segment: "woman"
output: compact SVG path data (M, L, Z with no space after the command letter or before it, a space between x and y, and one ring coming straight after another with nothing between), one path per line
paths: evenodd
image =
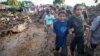
M74 56L75 56L75 52L76 46L77 48L77 52L78 54L76 56L84 56L84 27L85 23L84 18L82 13L84 8L85 7L81 4L76 4L73 10L73 14L69 19L69 24L71 29L72 27L72 31L75 35L73 39L71 41L70 45L71 55Z

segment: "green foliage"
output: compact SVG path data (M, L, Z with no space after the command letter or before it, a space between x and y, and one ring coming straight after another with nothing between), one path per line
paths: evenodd
M30 1L23 1L22 3L22 7L25 7L24 4L28 4L29 2L29 6L34 6L34 4Z
M62 0L54 0L54 2L52 3L57 4L61 4L62 2Z
M94 0L95 3L99 2L97 1L99 0Z
M22 1L21 3L19 0L19 9L22 9L23 7Z
M7 4L7 2L0 2L2 4L8 5Z
M10 11L15 12L21 9L22 9L22 3L20 1L14 0L7 0L7 4L12 7L7 9Z
M95 6L98 8L100 8L100 3Z
M20 7L20 3L16 0L7 0L7 4L13 7L18 8Z
M7 11L15 12L19 9L14 8L16 7L12 7L7 9L9 10Z

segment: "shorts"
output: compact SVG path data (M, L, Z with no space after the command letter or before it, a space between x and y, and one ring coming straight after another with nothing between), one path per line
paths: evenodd
M53 26L51 23L50 25L46 25L46 29L48 29L52 30Z

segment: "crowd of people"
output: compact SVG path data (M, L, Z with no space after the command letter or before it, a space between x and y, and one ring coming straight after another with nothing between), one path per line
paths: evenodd
M49 34L52 32L54 37L51 37L54 39L50 40L54 43L53 44L52 43L53 47L56 51L55 53L60 53L60 55L63 56L68 56L67 45L68 47L67 39L69 39L70 49L71 56L93 56L94 54L94 50L99 43L100 45L100 15L99 15L95 18L91 24L92 25L88 25L88 18L89 18L87 13L86 10L85 6L81 4L76 4L73 9L73 11L69 10L67 10L63 7L60 8L56 6L57 7L52 8L54 7L51 7L45 10L41 13L39 14L41 14L40 18L43 19L45 28L47 31L46 30L47 34L51 35ZM86 49L86 53L85 54L84 49ZM67 36L69 35L70 37ZM85 37L83 36L86 35ZM57 56L56 54L54 55ZM86 47L88 48L85 48ZM60 49L60 52L59 51Z

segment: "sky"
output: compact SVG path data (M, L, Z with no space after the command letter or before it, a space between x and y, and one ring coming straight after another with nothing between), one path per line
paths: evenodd
M98 4L99 3L100 3L100 1L100 0L97 1L99 1L98 3L94 3L94 1L92 0L66 0L65 3L67 5L73 6L78 3L84 3L89 6ZM46 4L52 4L53 2L53 0L17 0L20 1L32 1L35 5ZM5 0L0 0L1 1L7 1Z
M95 1L91 0L66 0L65 3L67 5L73 6L78 3L84 3L89 6L98 4L93 2ZM31 1L35 3L33 4L52 4L53 0L33 0ZM98 3L100 3L100 0L99 1Z

